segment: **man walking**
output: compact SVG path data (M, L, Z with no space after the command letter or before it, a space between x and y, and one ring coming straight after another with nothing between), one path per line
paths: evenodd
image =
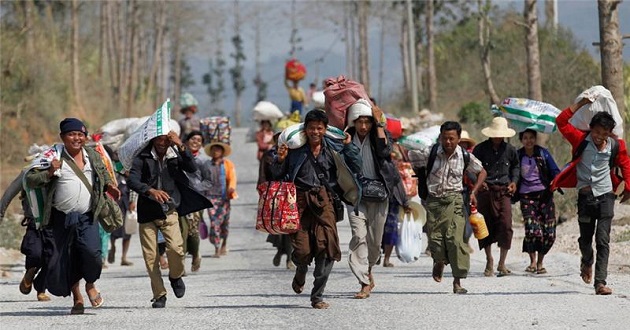
M520 164L516 148L504 140L513 136L517 133L508 127L507 119L501 117L497 117L492 120L491 125L480 132L489 138L476 146L473 152L474 156L480 160L487 173L487 177L478 195L478 210L484 216L489 232L489 237L479 241L480 248L485 250L487 263L483 274L488 277L494 276L494 266L491 245L497 241L500 251L500 256L497 268L499 277L508 275L512 273L505 265L507 254L511 246L513 232L512 228L511 197L516 191L518 180L520 176Z
M477 179L470 193L470 203L475 207L477 203L475 195L486 178L486 172L478 159L459 146L462 129L459 123L447 120L440 128L440 135L438 144L419 151L410 151L409 156L414 168L426 168L428 193L426 205L428 215L429 237L429 249L434 262L433 271L433 279L437 282L441 282L445 264L451 264L453 278L453 293L458 294L464 294L468 292L461 284L460 280L467 277L470 266L470 257L465 236L465 229L466 225L464 200L469 200L463 196L464 189L463 180L466 174L474 175ZM429 162L433 164L431 168L427 168ZM428 159L433 155L434 159Z
M572 146L574 156L572 162L552 182L551 189L576 187L578 191L578 220L580 231L580 236L578 240L581 254L580 276L585 283L590 284L593 278L593 263L595 263L594 287L596 295L609 295L613 292L606 284L611 224L614 214L615 192L621 182L620 178L615 174L615 168L620 168L625 186L622 196L621 203L630 199L630 162L625 142L611 134L616 124L612 116L605 112L599 112L594 115L590 123L590 133L583 132L572 125L569 120L577 110L591 102L588 98L584 98L563 111L556 120L559 130ZM596 246L596 254L595 259L592 244L594 235Z
M42 160L49 164L48 168L34 169L26 172L26 183L29 188L46 188L42 224L44 228L52 228L53 239L45 240L44 245L47 268L47 287L53 295L66 296L72 291L74 303L70 314L84 314L84 302L79 287L79 281L83 278L86 282L85 289L92 307L99 308L104 301L94 284L100 277L102 266L101 240L99 234L99 224L94 215L99 214L105 202L105 191L115 199L120 198L120 193L107 171L100 155L91 148L86 148L87 130L83 123L75 118L67 118L60 122L60 135L64 146L56 146L45 153Z
M176 297L181 298L185 293L185 285L182 278L184 274L184 259L183 240L179 225L179 217L213 206L206 198L190 186L188 178L184 172L193 173L197 170L194 158L175 132L171 131L166 135L155 137L135 158L127 181L129 188L139 193L137 208L141 245L146 268L150 278L153 295L153 308L164 308L166 303L166 291L160 272L157 238L158 229L161 231L166 241L170 283Z
M382 111L377 107L371 105L367 100L361 99L350 107L348 113L349 133L352 137L352 143L359 149L363 165L363 171L361 181L364 193L358 208L358 214L349 210L349 217L352 235L349 247L349 266L361 285L361 290L353 296L357 299L367 299L375 285L372 273L372 268L380 258L381 245L385 223L388 211L389 197L401 180L399 175L391 160L391 156L393 143L385 130ZM369 185L382 187L384 194L377 198L364 194L370 190ZM397 196L399 205L404 205L405 201L404 196Z

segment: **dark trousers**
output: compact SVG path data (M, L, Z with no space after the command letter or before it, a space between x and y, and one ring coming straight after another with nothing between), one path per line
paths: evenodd
M21 251L25 256L25 269L28 270L35 267L39 272L33 282L34 287L37 292L44 292L46 287L46 276L44 256L44 239L52 239L52 230L49 228L43 228L40 230L36 230L35 219L25 218L22 224L27 227L21 245ZM39 270L44 269L43 272Z
M313 288L311 292L311 303L317 303L323 301L323 293L327 283L328 279L333 267L335 261L326 257L325 255L321 255L315 259L315 269L313 273L314 279L313 284ZM308 271L308 265L298 265L296 271L297 273L306 274Z
M595 236L596 250L594 285L602 284L606 284L611 224L614 213L614 207L615 195L611 193L596 197L590 192L580 192L578 196L578 219L580 230L580 236L578 240L580 250L582 255L581 262L589 266L593 264L594 251L592 246L593 236Z

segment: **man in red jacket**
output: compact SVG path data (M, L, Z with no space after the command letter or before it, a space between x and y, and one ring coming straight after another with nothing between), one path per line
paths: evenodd
M616 124L610 113L600 112L594 115L590 123L590 132L581 131L568 122L577 110L592 102L588 99L584 98L577 103L564 110L556 119L556 123L561 133L571 144L574 157L571 163L552 181L552 190L559 188L577 188L579 192L578 197L578 220L580 228L580 237L578 241L582 256L580 270L580 275L585 283L591 283L593 275L593 252L592 243L594 234L597 252L595 260L595 292L599 295L609 295L613 292L606 284L611 224L614 214L615 193L622 180L614 173L614 167L620 167L625 182L625 186L621 201L622 203L630 199L630 160L624 141L613 135L612 131Z

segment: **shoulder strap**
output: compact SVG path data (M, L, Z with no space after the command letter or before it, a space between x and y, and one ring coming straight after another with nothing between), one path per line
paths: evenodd
M335 194L336 194L329 184L324 175L323 170L320 163L316 162L315 158L310 150L307 151L309 160L313 166L317 175L317 176L320 181L330 193ZM323 150L322 148L321 152L325 152L324 148Z
M65 160L65 163L67 163L77 176L84 184L90 193L92 192L92 187L91 185L84 174L78 167L74 161L65 151L62 151L62 158L66 159Z
M462 148L461 147L462 153L462 154L464 162L464 170L465 172L470 162L470 154L466 149Z
M439 147L438 143L437 143L433 145L430 152L426 169L427 177L427 179L434 165L437 155L438 145Z
M572 162L579 158L585 149L588 144L588 141L586 140L587 134L583 140L580 143L578 147L575 151L572 157L571 162Z
M612 142L613 140L611 147L611 156L609 162L610 167L611 169L615 167L615 161L617 156L619 152L619 143L616 138L612 137L611 136Z

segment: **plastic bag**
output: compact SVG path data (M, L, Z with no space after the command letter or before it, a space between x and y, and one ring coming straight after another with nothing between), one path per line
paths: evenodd
M440 132L440 125L435 125L428 128L424 129L419 132L406 136L402 136L397 142L404 147L409 150L420 150L429 147L434 144L439 136Z
M400 261L407 263L412 263L419 259L422 252L422 242L421 238L422 232L422 225L414 220L412 216L413 213L409 213L404 215L402 223L399 223L399 240L396 246L396 253Z
M136 234L138 229L137 215L137 211L129 211L126 213L124 227L125 234L129 235Z
M587 98L593 102L582 107L576 111L574 115L570 118L569 123L575 127L583 131L590 131L590 127L589 125L592 118L597 112L606 112L611 114L616 123L613 133L618 137L623 137L623 120L620 114L615 101L610 91L604 87L598 85L590 88L581 93L575 100L576 103L583 98Z

